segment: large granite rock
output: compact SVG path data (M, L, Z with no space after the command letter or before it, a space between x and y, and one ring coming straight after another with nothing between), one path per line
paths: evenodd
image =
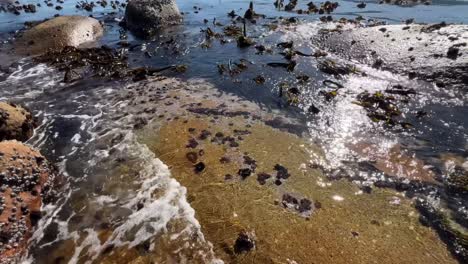
M49 198L52 191L52 187L55 177L55 170L45 159L39 152L17 141L4 141L0 143L0 207L0 263L15 263L21 255L26 252L28 241L32 234L34 225L37 223L41 216L41 207L43 200Z
M125 20L127 28L136 34L142 36L146 36L154 34L156 30L165 26L179 24L183 20L176 3L175 0L130 0L127 5L125 13Z
M25 141L30 138L33 134L33 130L35 126L34 118L32 116L28 111L20 106L16 105L10 103L0 102L0 141L4 140L8 140L15 139L21 141Z
M360 28L355 28L339 31L323 31L312 39L319 46L342 57L370 64L375 67L403 74L434 82L439 86L453 86L466 89L468 82L468 25L449 25L442 24L428 25L413 24L407 25L390 25Z
M50 50L59 50L67 46L72 46L77 47L86 43L96 41L103 33L103 28L99 21L93 18L81 16L60 16L39 24L28 30L18 39L17 46L17 51L21 53L32 54L38 54Z

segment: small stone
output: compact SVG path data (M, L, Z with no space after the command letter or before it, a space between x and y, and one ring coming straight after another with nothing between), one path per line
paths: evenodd
M303 212L311 211L312 209L312 203L309 199L303 198L302 200L301 198L299 205L299 209L298 209L300 213L305 213Z
M187 145L185 146L188 148L196 148L198 146L198 142L194 139L193 138L189 140Z
M186 155L186 157L190 162L195 163L197 161L198 157L198 156L196 152L188 152Z
M225 164L230 162L230 159L227 157L221 157L220 159L220 163Z
M248 252L255 248L255 239L254 235L246 232L241 232L235 242L234 248L234 252L237 254L242 254L240 253Z
M200 162L196 164L195 167L195 172L197 173L201 173L205 168L205 164L202 162Z
M266 173L259 173L257 176L257 181L258 181L260 185L262 185L266 184L266 182L270 177L271 179L271 175L270 175Z
M239 175L241 176L243 180L244 180L251 175L252 171L250 168L246 168L242 169L239 169L238 174Z
M459 48L455 47L453 47L453 46L449 48L447 52L447 56L449 59L456 60L458 58L459 54Z
M198 138L200 140L204 140L208 138L211 134L211 132L206 130L202 130Z
M276 164L274 168L277 172L277 179L286 179L290 177L290 174L289 174L287 169L283 166L279 164Z

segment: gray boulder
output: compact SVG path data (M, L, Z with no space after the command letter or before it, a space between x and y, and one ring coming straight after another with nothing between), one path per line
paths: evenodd
M180 24L183 21L175 0L130 0L127 5L125 13L125 19L126 27L134 33L141 36L148 36L153 34L160 28L170 25Z
M17 52L33 55L42 53L51 50L59 50L67 46L72 46L77 47L86 43L95 41L103 35L103 28L99 22L99 21L93 18L81 16L60 16L39 24L24 32L22 36L18 39L16 47Z
M316 45L338 55L343 58L369 64L376 68L387 70L436 83L438 86L467 87L468 83L468 25L448 25L442 22L441 24L427 25L414 24L408 25L391 25L353 28L340 31L325 31L312 38Z

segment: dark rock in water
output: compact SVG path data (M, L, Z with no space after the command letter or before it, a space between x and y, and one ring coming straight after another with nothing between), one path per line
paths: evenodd
M228 13L228 16L232 18L235 18L237 15L233 9L232 11Z
M301 93L299 89L297 87L293 87L288 89L288 93L294 95L299 95Z
M253 2L250 2L249 7L245 13L244 16L245 19L250 19L248 20L254 19L254 13L255 15L253 8Z
M195 163L196 162L198 158L198 154L195 152L188 152L186 155L187 159L192 163Z
M79 80L83 77L77 71L72 69L68 69L65 73L63 82L66 83L71 83Z
M338 63L338 62L328 59L326 60L320 61L318 66L321 71L328 74L335 75L347 75L353 72L354 70L352 66Z
M276 164L273 169L277 171L277 176L276 174L277 179L287 179L291 176L290 175L287 169L283 166L279 164Z
M260 185L262 185L266 184L266 181L272 177L272 176L266 173L259 173L257 176L257 181L258 181Z
M0 102L0 141L13 139L21 141L25 141L29 139L33 134L33 130L37 125L34 119L30 113L24 108L20 106L10 103Z
M141 129L148 124L148 120L146 118L142 117L136 117L134 120L134 129Z
M255 170L257 166L256 163L256 161L249 156L245 155L243 158L244 160L244 164L248 165L253 169L251 170Z
M226 164L231 162L231 160L227 157L221 157L219 161L220 161L221 164Z
M362 2L358 4L357 7L363 9L366 7L366 3Z
M244 180L252 174L252 170L249 168L242 168L244 169L239 169L238 174L238 175Z
M237 43L238 47L243 48L249 47L250 46L254 44L255 44L255 42L249 38L244 36L239 36L237 40Z
M320 111L316 106L312 104L312 105L309 106L308 111L310 113L314 114L318 114Z
M459 49L460 48L456 47L453 46L449 48L447 52L447 57L453 60L456 60L458 58L459 54Z
M257 84L264 84L265 82L265 78L263 76L259 75L255 77L254 80Z
M287 194L283 194L281 203L283 207L293 211L299 214L304 217L309 217L312 213L315 208L315 206L312 201L306 198L298 198L290 194L286 193Z
M199 136L198 137L199 140L206 140L210 135L211 137L211 132L207 130L202 130Z
M274 67L281 67L285 68L290 72L294 71L295 68L297 64L296 61L290 61L289 63L275 62L267 63L267 66Z
M392 94L408 96L409 95L413 95L417 94L415 90L413 88L407 89L403 89L403 87L398 88L398 86L394 86L393 89L389 89L383 90L386 92L384 93Z
M248 252L254 249L255 247L255 236L254 234L243 231L238 236L238 237L235 242L234 247L234 252L237 254Z
M290 11L294 10L294 9L296 6L298 1L296 0L290 0L290 1L285 7L285 11Z
M277 44L277 47L283 48L284 49L289 48L287 49L292 49L294 44L293 41L288 41L290 42L282 42Z
M369 194L372 193L372 188L369 186L365 186L361 187L361 190L365 193Z
M265 17L264 15L256 13L254 10L253 2L252 1L249 3L249 7L246 11L244 15L244 19L251 20L252 23L256 21L254 19L258 18Z
M288 207L290 205L295 206L299 203L297 199L291 195L289 194L284 194L282 198L282 202L285 207Z
M312 209L312 202L308 199L304 198L300 200L299 205L298 211L301 213L302 213L313 210Z
M195 148L199 145L198 143L195 139L191 138L190 140L189 138L188 144L185 146L188 148Z
M202 173L200 172L204 171L205 167L205 164L202 162L198 162L200 163L197 163L194 167L196 173Z
M182 16L180 13L175 0L130 0L127 5L125 12L125 20L127 28L136 34L144 37L154 35L158 29L171 25L180 24L182 21Z

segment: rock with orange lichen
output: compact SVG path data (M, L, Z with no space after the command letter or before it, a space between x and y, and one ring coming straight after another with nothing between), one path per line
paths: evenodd
M44 200L49 199L53 193L52 188L56 173L55 170L39 152L20 142L16 141L4 141L0 143L0 251L0 263L10 263L14 262L26 252L28 241L32 234L34 226L41 217L41 206Z
M0 102L0 141L5 140L10 140L15 139L21 141L25 141L30 138L33 134L33 130L35 126L35 122L33 117L27 110L20 106L10 103Z

